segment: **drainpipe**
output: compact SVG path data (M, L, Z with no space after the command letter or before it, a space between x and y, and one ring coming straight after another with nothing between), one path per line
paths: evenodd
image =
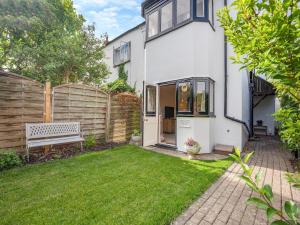
M235 118L228 115L228 77L228 72L227 59L228 55L227 44L227 38L225 34L224 35L224 76L225 80L224 85L224 116L225 118L238 123L242 124L246 129L247 130L249 139L250 139L251 135L250 129L249 128L246 122L243 121ZM227 4L227 0L224 0L224 5L226 8Z

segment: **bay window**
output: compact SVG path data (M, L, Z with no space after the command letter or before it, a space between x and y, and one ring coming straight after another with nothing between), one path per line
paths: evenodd
M177 105L177 115L188 116L214 116L214 81L209 78L189 78L191 79L181 80L177 81L177 95L176 93L177 99L176 98Z
M178 82L177 87L177 110L179 114L191 114L193 111L193 106L192 108L193 103L193 99L192 92L193 94L192 87L192 83L189 81L181 81L183 82Z
M161 32L162 32L171 28L172 28L173 24L173 2L171 2L166 5L162 7L161 12Z
M190 19L191 15L191 1L189 0L177 0L177 24L179 24L189 19Z

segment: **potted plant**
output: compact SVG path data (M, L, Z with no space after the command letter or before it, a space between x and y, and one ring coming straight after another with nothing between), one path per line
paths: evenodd
M136 129L133 131L133 133L131 139L132 141L137 143L141 141L141 134L140 130Z
M200 152L201 148L200 144L191 138L189 138L185 143L188 156L189 154L189 159L195 159L197 154Z

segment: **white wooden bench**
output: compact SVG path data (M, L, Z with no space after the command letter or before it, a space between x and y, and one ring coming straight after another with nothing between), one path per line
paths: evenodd
M29 161L29 149L34 147L38 147L54 145L60 144L73 143L80 142L81 146L81 151L83 147L82 143L84 139L81 134L80 129L80 123L76 122L69 122L67 123L48 123L30 124L26 124L26 148L27 158Z

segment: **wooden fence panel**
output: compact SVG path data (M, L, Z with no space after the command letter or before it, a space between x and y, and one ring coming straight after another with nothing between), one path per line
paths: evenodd
M125 142L129 141L134 129L140 129L141 104L140 98L135 95L127 93L120 93L122 94L115 95L111 97L110 113L109 136L109 140L116 143Z
M64 85L53 88L52 112L53 112L52 119L53 117L53 122L81 122L81 128L85 136L89 134L94 134L98 141L104 141L106 132L106 115L108 100L108 95L102 91L93 87L77 84L67 84L69 85Z
M44 86L38 82L15 74L0 71L0 149L14 148L19 149L23 148L25 144L25 123L39 123L43 122L44 112Z

